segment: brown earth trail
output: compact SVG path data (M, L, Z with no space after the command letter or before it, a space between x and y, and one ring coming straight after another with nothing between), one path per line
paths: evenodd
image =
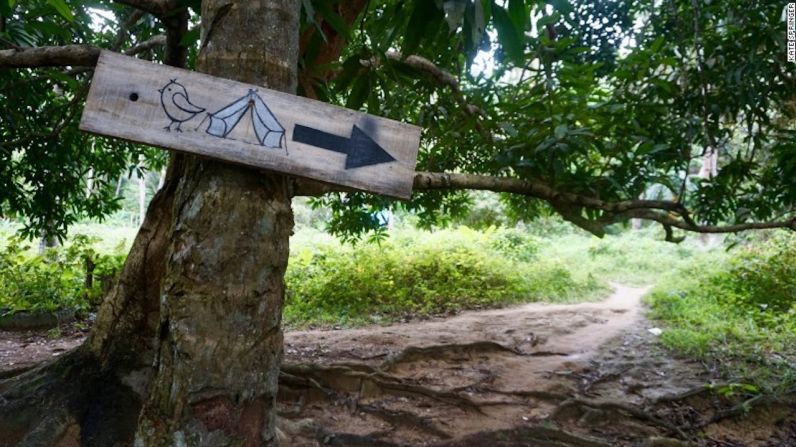
M734 404L709 392L705 385L717 380L716 373L701 363L672 357L649 331L651 323L645 319L641 299L647 289L616 285L613 294L603 302L575 304L530 304L494 310L466 312L452 318L343 330L288 331L285 336L285 361L280 378L280 435L283 446L664 446L695 445L718 446L796 446L796 425L793 409L783 404L758 407L742 419L722 416ZM80 343L79 335L58 339L0 332L0 373L49 358L63 349Z
M285 445L396 446L668 446L691 445L730 446L796 446L794 412L785 406L769 407L749 416L746 425L719 417L714 424L709 421L732 404L705 392L705 385L716 380L715 373L701 363L677 358L661 347L650 330L641 299L648 289L616 285L613 294L603 302L575 304L530 304L494 310L467 312L452 318L349 330L297 331L287 333L281 397Z
M470 380L488 374L496 377L491 383L503 389L541 389L550 383L550 372L586 365L600 346L623 331L639 323L642 318L640 300L647 289L617 286L615 291L606 301L580 304L551 304L535 303L494 310L466 312L452 318L379 327L345 330L297 331L286 334L285 363L305 362L330 363L344 360L363 361L372 367L389 358L391 373L420 380L441 387L465 385ZM413 352L394 358L408 348Z

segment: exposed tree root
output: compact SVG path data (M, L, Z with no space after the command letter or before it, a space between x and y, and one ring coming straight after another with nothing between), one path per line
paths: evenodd
M392 443L380 440L373 436L366 436L344 433L340 433L320 432L316 439L321 445L344 447L405 447L404 445Z
M743 415L755 407L775 402L782 402L783 398L794 393L796 389L779 395L763 394L759 394L738 403L728 408L719 409L710 417L697 424L692 425L688 430L697 430L722 421L726 419ZM650 406L656 406L662 404L679 402L693 397L712 392L723 387L729 386L729 384L706 384L683 392L659 397L651 402Z
M649 405L655 406L660 404L677 402L706 393L712 392L719 388L728 385L724 384L706 384L678 393L670 394L661 396L651 401Z
M377 405L360 405L356 406L358 410L375 416L394 426L402 426L418 430L433 436L443 439L448 439L452 436L439 428L432 422L429 419L418 416L413 413L403 411L387 409Z
M407 347L400 352L387 358L379 368L383 371L389 371L398 364L415 362L420 360L435 359L442 359L458 353L470 355L493 353L507 353L522 356L565 356L569 354L549 351L526 352L494 342L488 341L479 341L471 343L434 345L423 347L411 346Z
M503 430L479 432L457 440L451 440L431 445L435 447L509 446L560 447L610 447L615 444L593 437L578 435L552 426L532 426ZM406 447L402 445L384 441L379 439L379 434L359 435L344 433L333 433L322 430L318 430L315 439L322 445L353 447Z
M595 376L584 377L584 379L579 388L582 394L591 394L590 392L592 387L598 384L607 382L621 378L630 368L629 366L619 371L612 372L603 374L603 372Z
M464 388L466 389L470 389L474 392L483 393L487 393L503 395L537 399L539 400L563 402L572 397L564 394L541 390L515 390L507 391L490 388L474 386Z
M283 365L282 371L291 376L314 380L316 384L310 383L310 387L317 389L327 389L340 392L358 393L362 397L370 397L381 394L406 395L420 395L467 410L481 411L479 404L467 397L454 392L439 390L411 383L396 377L388 375L377 370L370 373L356 370L345 366L326 366L306 364L300 365ZM293 382L298 385L302 383Z
M694 427L697 428L702 428L712 424L717 423L726 419L743 415L747 413L754 407L778 401L782 399L766 394L759 394L741 402L731 407L717 411L712 417Z
M665 429L671 433L675 433L683 439L689 439L685 432L678 427L639 407L628 403L613 401L598 401L585 399L574 397L562 402L553 414L552 418L556 419L561 416L563 412L572 407L586 407L596 409L619 411L630 415L640 420L648 422Z
M36 367L37 365L27 366L8 370L0 371L0 381L12 378L22 374Z
M409 346L398 353L387 358L381 365L379 369L385 371L389 371L398 364L415 362L419 360L434 359L439 359L444 358L456 353L464 353L469 355L485 353L504 352L517 355L521 355L520 351L494 342L486 341L479 341L474 343L434 345L423 347L413 346Z
M462 439L438 444L437 447L459 447L482 446L514 446L555 447L612 447L614 443L595 438L578 435L568 432L556 427L546 426L532 426L489 432L484 432L473 434Z
M45 363L18 375L0 382L0 439L7 445L32 446L52 446L65 441L64 436L71 436L87 447L114 445L122 440L131 440L140 407L139 397L130 387L120 382L115 375L99 368L99 362L83 350L79 349L66 354L54 361Z

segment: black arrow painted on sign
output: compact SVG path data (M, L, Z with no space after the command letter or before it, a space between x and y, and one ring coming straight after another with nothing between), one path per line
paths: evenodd
M354 124L350 138L335 135L302 125L296 124L293 131L293 141L345 154L347 155L345 169L350 169L394 161L396 160L368 135Z

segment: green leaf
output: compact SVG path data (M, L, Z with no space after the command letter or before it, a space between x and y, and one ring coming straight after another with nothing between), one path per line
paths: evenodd
M51 6L62 16L69 21L74 21L74 16L69 7L64 0L47 0L47 4Z
M39 32L45 36L56 36L61 39L65 41L70 41L72 38L72 34L70 30L66 27L60 26L56 23L52 22L47 22L43 21L41 22L33 22L29 24L30 29L35 30Z
M508 13L515 28L523 33L530 16L525 4L524 0L508 0Z
M16 0L0 0L0 13L3 17L7 17L11 15L11 11L12 11L16 3Z
M182 36L181 45L187 47L194 45L198 40L200 36L200 31L201 31L199 26L195 26Z
M77 80L73 77L66 74L58 70L48 70L47 75L52 79L66 85L71 89L76 89L79 84Z
M560 20L560 15L557 11L550 15L545 15L540 18L537 22L537 28L539 29L544 28L547 24L553 25Z
M335 91L339 93L345 91L354 82L357 77L361 75L364 70L360 62L361 56L360 54L353 54L342 63L342 68L335 80Z
M316 11L324 21L332 27L332 29L346 39L350 39L350 35L351 33L350 28L342 19L330 6L330 2L323 0L315 1L312 5Z
M315 12L313 5L311 0L302 0L302 6L305 12L308 21L314 20Z
M437 7L434 1L426 0L415 0L413 3L413 9L404 35L403 50L404 55L410 55L414 53L424 37L427 37L427 31L434 22L438 22L443 16L441 12Z
M181 7L187 7L191 9L197 14L201 15L201 0L179 0L178 2L178 6Z
M366 74L362 74L355 80L350 94L346 102L346 108L358 110L368 98L370 91L370 77Z
M573 11L573 7L568 0L547 0L547 3L553 6L555 10L559 12L563 15L568 14Z
M494 5L492 10L495 21L495 26L498 32L498 38L510 60L520 64L524 57L524 35L521 30L517 31L509 15L504 8Z

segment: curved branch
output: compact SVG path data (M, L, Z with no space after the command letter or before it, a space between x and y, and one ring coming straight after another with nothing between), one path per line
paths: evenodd
M558 191L541 181L525 180L506 177L497 177L474 174L417 172L414 179L414 190L462 189L485 190L497 192L504 192L530 196L551 202L605 211L615 213L620 213L635 209L657 209L680 213L683 207L676 202L657 200L645 200L641 199L616 202L607 202L597 198L578 194Z
M162 47L167 45L167 37L164 35L156 35L142 42L136 44L123 52L125 54L129 56L135 55L143 52L151 50L158 47Z
M335 72L332 68L334 62L338 60L348 40L346 35L338 33L336 29L327 23L323 18L317 15L309 20L315 20L316 26L307 27L300 35L300 58L303 62L300 66L299 83L304 91L304 95L313 99L319 99L315 88L319 84L326 83L331 79ZM370 0L350 0L338 3L331 8L347 26L351 27L367 8ZM313 48L313 40L320 38L319 48Z
M523 180L515 178L459 173L416 172L414 179L413 191L444 190L481 190L522 195L546 201L566 220L600 237L605 235L605 226L635 218L654 221L663 225L669 242L678 242L671 232L672 228L701 233L735 233L748 230L754 230L784 228L796 231L796 218L766 222L753 222L728 225L700 225L693 221L687 209L681 203L661 200L647 200L605 201L595 197L559 191L541 181ZM353 192L353 189L314 181L295 178L293 182L293 196L318 196L332 192ZM605 214L595 219L588 219L582 216L582 209L602 210Z
M28 48L0 50L0 69L17 68L33 68L67 66L95 66L101 48L89 45L76 45L52 46L47 46ZM149 39L139 43L123 52L128 55L135 55L154 48L166 45L168 39L163 35L156 35Z
M485 115L482 109L477 106L468 103L461 89L459 81L454 75L438 66L430 60L421 56L415 55L409 55L404 58L403 54L395 51L389 51L384 55L391 61L404 64L419 72L427 75L437 84L443 87L448 87L453 94L456 101L466 114L473 116ZM362 60L361 64L367 66L376 66L382 63L377 56L368 60Z
M41 47L0 50L0 68L31 68L53 66L91 66L95 65L100 52L99 48L88 45L66 45L62 46L45 46Z
M419 71L424 72L432 76L438 84L448 86L454 93L458 94L461 92L459 83L456 77L450 73L440 68L431 61L421 56L415 55L409 55L404 58L401 53L394 51L388 51L386 54L387 58L394 61L401 62Z
M184 67L187 60L188 48L183 44L182 39L188 29L188 24L189 16L187 7L178 0L113 0L117 3L123 4L151 14L155 16L163 23L166 33L166 40L164 62L165 64L178 67Z
M632 200L612 202L578 194L558 191L543 182L470 174L417 172L414 181L414 190L470 189L519 194L548 201L562 216L590 232L601 236L606 225L634 218L655 221L662 224L667 231L667 238L674 242L678 239L670 235L671 227L698 233L733 233L749 230L784 228L796 230L796 219L766 222L753 222L728 225L701 225L694 222L683 205L677 202L657 200ZM595 220L589 220L580 216L579 207L604 211L607 215Z
M110 49L113 51L119 51L125 42L129 35L129 30L147 13L138 9L134 9L124 20L118 31L113 43Z
M632 211L629 217L655 221L668 226L692 232L703 233L735 233L750 230L758 230L784 228L796 231L796 219L762 222L753 222L725 225L703 225L687 222L667 214L647 209L641 209Z
M667 240L678 241L671 234L671 229L675 228L698 233L736 233L741 231L766 229L785 228L796 231L796 219L765 222L754 222L726 225L701 225L694 222L683 205L677 202L656 200L631 200L614 202L606 201L593 197L558 191L543 182L470 174L417 172L414 181L414 190L470 189L519 194L547 201L566 219L599 236L603 234L606 225L634 218L649 220L661 223L667 231ZM606 215L595 220L584 219L580 214L580 208L585 208L604 211Z

